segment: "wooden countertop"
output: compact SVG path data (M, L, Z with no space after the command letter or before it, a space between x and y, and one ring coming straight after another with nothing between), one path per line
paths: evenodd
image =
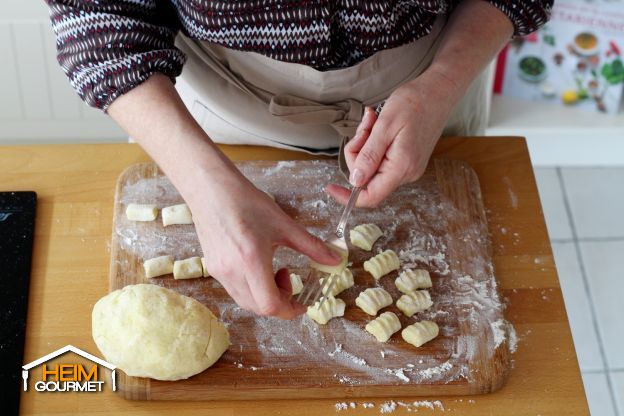
M508 303L505 316L513 323L519 339L509 380L501 390L490 395L428 398L442 401L445 411L465 415L585 415L589 413L566 313L525 140L518 138L447 138L440 141L434 156L468 161L474 167L480 179L494 251L494 267L502 292ZM24 361L28 362L69 344L100 356L91 336L91 310L94 303L107 293L113 199L116 179L123 169L133 163L148 161L148 157L138 146L130 144L108 145L56 145L0 147L0 187L2 191L35 190L39 195L25 356ZM301 416L316 414L336 414L336 400L256 401L242 402L137 402L127 401L113 394L108 386L102 393L38 393L33 390L22 394L21 413L26 414L73 414L82 412L92 414L154 414L175 411L179 415L196 413L252 415L296 414ZM254 147L222 147L228 156L237 160L264 159L268 160L307 159L307 155L279 150ZM361 405L339 412L343 414L379 414L383 400L361 398L356 403L373 402L376 408L364 409ZM407 410L399 406L392 414L408 414ZM408 397L395 397L395 401L412 402ZM419 407L418 412L444 413Z

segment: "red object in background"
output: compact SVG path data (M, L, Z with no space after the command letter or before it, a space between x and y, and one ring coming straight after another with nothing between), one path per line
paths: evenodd
M535 43L539 41L538 34L538 32L534 32L530 34L523 37L525 41L532 43Z
M621 56L621 52L615 41L611 40L609 43L610 47L609 51L607 52L607 56L610 56L612 52L618 56Z
M509 49L509 44L507 44L499 53L497 57L497 61L495 71L495 75L493 89L494 94L502 94L502 89L505 71L506 62L507 56Z

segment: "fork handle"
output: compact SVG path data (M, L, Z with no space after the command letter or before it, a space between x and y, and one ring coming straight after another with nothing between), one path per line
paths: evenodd
M347 204L340 218L336 231L336 236L339 238L343 238L348 219L352 210L355 205L362 187L353 187L352 192Z

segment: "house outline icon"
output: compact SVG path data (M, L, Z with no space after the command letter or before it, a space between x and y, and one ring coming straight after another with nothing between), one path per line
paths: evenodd
M70 351L82 357L98 364L111 370L112 385L112 390L116 392L116 366L105 361L72 345L66 345L66 346L48 354L32 362L22 366L23 390L27 392L28 382L29 370L42 364L56 357L64 354Z

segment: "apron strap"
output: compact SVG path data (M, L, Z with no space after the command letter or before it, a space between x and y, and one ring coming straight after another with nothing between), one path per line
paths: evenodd
M274 116L293 123L302 124L320 124L329 125L337 131L340 136L345 136L352 137L362 118L364 106L361 102L355 100L349 99L329 104L324 104L292 95L286 94L280 94L272 97L269 102L269 112Z
M363 104L356 100L349 99L329 104L324 104L288 94L280 94L272 97L269 103L269 112L276 117L298 124L319 124L330 125L340 135L341 139L338 161L340 170L348 180L349 175L349 171L344 154L344 148L346 144L355 134L355 132L363 116L364 108Z

